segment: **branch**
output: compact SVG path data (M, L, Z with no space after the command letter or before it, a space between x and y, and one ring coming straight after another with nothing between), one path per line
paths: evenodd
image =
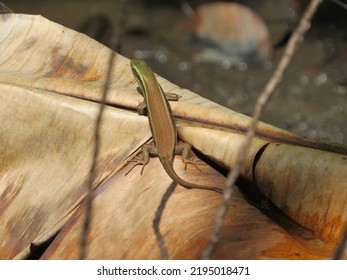
M311 24L311 20L322 0L312 0L310 4L301 19L297 27L289 40L284 52L279 63L272 76L259 96L256 103L250 126L247 132L246 137L243 143L237 160L234 168L229 173L226 182L226 186L224 190L223 199L222 203L217 213L216 218L215 227L213 232L210 237L209 243L204 252L202 258L205 259L210 259L217 246L220 236L225 214L228 208L228 202L232 194L235 182L240 174L241 167L243 166L245 159L253 137L254 137L258 121L264 108L277 85L281 82L284 73L292 59L295 52L299 46L303 41L305 35L309 29Z

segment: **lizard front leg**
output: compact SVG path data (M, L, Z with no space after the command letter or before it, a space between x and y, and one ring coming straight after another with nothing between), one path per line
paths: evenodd
M143 100L137 107L137 111L139 115L145 115L146 113L146 100ZM177 101L183 96L174 93L170 93L164 93L167 100L172 101ZM143 96L145 95L142 92L140 87L137 87L137 91Z

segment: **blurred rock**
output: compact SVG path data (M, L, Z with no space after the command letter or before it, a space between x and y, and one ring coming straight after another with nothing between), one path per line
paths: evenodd
M195 40L206 45L205 49L200 52L198 57L204 60L217 61L223 61L228 60L233 62L248 61L263 61L271 58L272 50L268 29L261 17L249 8L237 3L230 3L217 2L203 5L196 10L196 13L187 20L188 27L191 31Z

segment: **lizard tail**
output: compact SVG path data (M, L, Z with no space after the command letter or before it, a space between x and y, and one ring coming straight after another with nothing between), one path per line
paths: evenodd
M163 163L162 161L162 164L165 170L170 177L177 183L188 189L198 189L214 191L222 194L223 192L223 190L221 188L210 186L201 185L185 181L180 177L179 176L174 169L172 164L171 162L167 162Z

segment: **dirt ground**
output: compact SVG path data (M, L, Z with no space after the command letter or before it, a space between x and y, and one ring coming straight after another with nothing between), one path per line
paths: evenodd
M271 75L274 68L284 49L284 45L275 47L272 61L262 62L240 62L232 65L220 63L214 64L197 61L187 39L188 34L177 32L177 27L186 17L180 5L180 1L116 1L112 0L84 1L12 0L3 2L16 13L40 14L51 20L76 30L81 30L82 23L94 15L102 15L103 23L110 22L114 27L113 31L121 34L120 53L129 58L137 57L146 60L157 73L180 86L187 88L209 99L246 115L251 115L256 98ZM275 92L267 106L261 120L313 140L318 139L347 145L347 75L347 10L330 1L324 1L314 19L311 29L302 46L296 54L282 82ZM274 46L293 30L301 16L301 11L293 5L305 1L277 1L263 0L261 1L238 1L250 7L262 17L269 29L272 43ZM192 8L210 1L190 1Z

